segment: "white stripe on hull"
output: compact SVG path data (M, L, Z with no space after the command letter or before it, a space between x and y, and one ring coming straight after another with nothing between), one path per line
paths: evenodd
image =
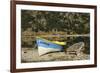
M47 48L38 46L39 57L40 56L42 55L50 52L61 51L61 49L59 47L58 49L56 48L57 49L51 48Z

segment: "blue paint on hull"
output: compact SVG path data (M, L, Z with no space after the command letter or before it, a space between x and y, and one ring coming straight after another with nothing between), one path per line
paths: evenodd
M43 47L49 49L47 48L58 49L61 51L63 50L63 47L60 45L50 42L47 41L49 40L45 40L43 39L40 38L36 39L37 44L39 47Z

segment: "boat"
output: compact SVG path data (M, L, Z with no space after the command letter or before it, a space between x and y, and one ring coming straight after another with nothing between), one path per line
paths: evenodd
M37 42L39 56L41 56L48 53L52 52L63 51L63 45L65 45L65 42L54 41L50 41L43 38L37 37L36 40L36 44Z

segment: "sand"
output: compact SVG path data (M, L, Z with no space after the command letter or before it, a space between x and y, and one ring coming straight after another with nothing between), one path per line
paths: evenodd
M46 54L45 55L39 56L38 51L37 49L31 48L22 48L21 55L21 62L24 63L36 62L40 62L51 61L70 61L81 60L85 60L89 59L89 54L86 54L82 52L81 51L80 55L76 56L78 55L72 54L67 54L64 52L54 52Z

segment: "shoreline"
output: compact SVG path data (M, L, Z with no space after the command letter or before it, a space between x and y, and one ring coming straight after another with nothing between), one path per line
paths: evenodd
M56 61L69 61L82 60L87 60L91 57L90 56L89 54L84 54L86 53L81 52L79 56L77 56L74 54L67 54L64 52L56 52L48 53L42 56L39 56L38 51L37 49L31 48L22 48L21 55L21 62L24 63L37 62L43 62Z

